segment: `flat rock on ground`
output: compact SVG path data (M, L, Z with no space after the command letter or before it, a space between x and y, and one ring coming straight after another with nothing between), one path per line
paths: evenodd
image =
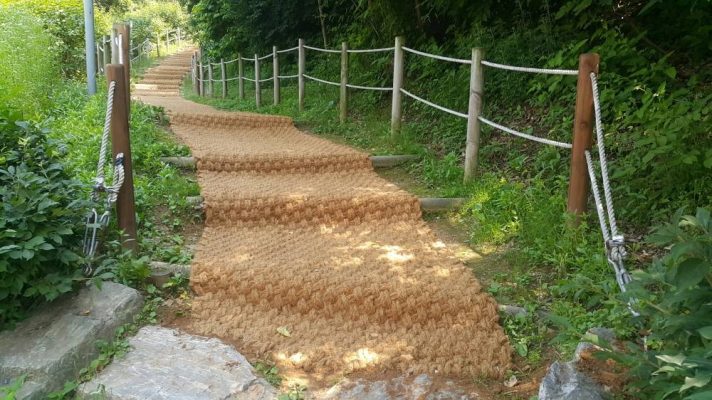
M109 400L150 399L207 399L228 399L261 400L276 399L278 392L263 379L256 376L252 367L244 357L233 348L217 339L194 336L171 329L157 326L148 326L141 329L129 342L132 348L124 357L116 359L94 379L79 388L79 398L91 398L96 395L100 398Z
M432 379L426 373L413 377L407 377L403 376L387 380L374 381L356 380L352 381L347 379L332 387L327 390L312 393L312 398L320 400L468 400L481 398L475 393L466 393L452 382L448 382L435 388Z
M61 388L66 381L74 379L79 371L98 355L96 340L111 340L119 326L132 321L134 315L142 309L143 299L136 290L116 283L105 282L100 290L95 286L87 287L74 294L63 297L45 306L30 318L22 322L13 330L0 333L0 386L9 384L22 375L26 375L25 383L17 394L17 399L36 399L45 398L46 394Z

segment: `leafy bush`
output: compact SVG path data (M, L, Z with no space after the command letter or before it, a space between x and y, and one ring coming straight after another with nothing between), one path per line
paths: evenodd
M45 52L49 51L53 58L54 66L47 71L55 70L58 65L65 77L80 77L85 68L83 4L81 0L0 0L0 3L9 8L23 10L36 16L42 21L43 29L41 33L49 43L44 48ZM95 9L95 31L98 35L108 30L108 18L101 10ZM16 38L23 39L21 35Z
M124 19L132 21L132 35L134 43L138 43L148 39L155 42L155 35L171 29L180 28L185 31L187 27L187 14L178 2L172 1L146 1L133 10L125 14Z
M48 96L59 75L54 51L48 50L52 43L52 38L45 33L42 22L36 17L21 9L0 4L0 29L3 33L0 37L0 53L2 57L0 64L0 104L4 107L24 114L26 118L35 118L43 108L48 107Z
M188 148L179 144L160 127L164 119L160 109L135 102L131 108L131 139L135 194L140 250L152 254L152 260L186 263L190 260L190 253L175 236L176 231L182 228L183 220L194 217L195 211L186 201L186 197L198 195L199 191L196 181L182 175L179 170L160 161L162 156L188 155ZM90 184L96 172L96 165L103 126L106 103L105 88L101 88L100 95L89 98L82 95L84 89L81 84L74 82L60 86L53 96L57 106L52 112L48 121L52 137L66 144L68 153L67 166L80 181ZM122 259L115 251L114 258ZM119 238L114 236L105 239L112 240Z
M0 211L0 329L21 318L28 309L42 301L51 300L62 294L71 290L73 278L77 276L79 256L76 251L80 243L81 222L86 214L85 203L79 200L86 196L82 186L72 178L61 162L65 155L53 140L48 138L48 132L34 125L5 116L0 118L0 200L2 204Z
M630 298L635 298L634 309L638 311L645 326L649 328L646 351L635 343L629 343L628 352L617 357L632 368L631 373L637 378L633 383L635 393L642 398L695 399L707 399L712 397L712 289L712 220L709 209L698 208L695 215L683 215L680 211L673 217L672 222L658 228L649 238L650 243L669 248L669 252L663 257L654 261L648 270L634 272L634 280L630 287Z

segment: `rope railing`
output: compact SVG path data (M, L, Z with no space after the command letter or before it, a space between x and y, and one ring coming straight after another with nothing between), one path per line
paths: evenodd
M386 47L388 48L384 48L364 49L348 49L347 52L350 53L370 53L383 52L387 52L394 51L395 47Z
M346 84L345 86L348 88L365 90L380 91L392 91L392 87L380 87L364 86L352 84Z
M298 50L299 48L299 46L296 46L291 48L280 50L278 50L277 53L282 54Z
M433 54L420 51L404 46L402 46L402 49L408 52L418 55L435 59L445 61L463 64L472 64L471 60L454 58L443 56Z
M624 236L618 230L610 184L604 138L598 85L596 75L593 71L589 76L593 96L595 131L604 201L602 201L597 179L595 175L591 153L588 149L585 151L586 163L597 213L604 243L608 262L615 274L616 280L621 291L626 292L627 286L632 280L623 263L627 255ZM628 305L632 315L639 315L633 308L634 299Z
M450 114L459 117L467 119L469 114L462 113L445 107L429 101L422 98L402 88L399 90L404 94L420 102L439 110Z
M341 51L305 45L301 39L298 46L282 50L275 50L266 56L249 58L240 57L239 60L255 62L255 79L244 76L240 63L239 77L221 80L240 80L240 99L244 98L242 81L255 82L256 105L260 105L259 82L274 81L275 105L279 102L279 79L298 79L299 111L304 109L305 80L340 87L340 120L345 121L347 114L347 89L373 90L392 93L391 131L394 136L399 133L402 117L402 95L445 113L467 120L467 148L465 160L465 181L470 181L475 176L481 124L523 139L572 151L572 171L570 181L568 208L572 213L581 213L585 208L585 196L580 194L586 190L585 180L590 182L606 250L607 260L615 272L619 287L623 292L631 279L622 262L626 255L623 237L618 231L614 210L606 157L598 86L597 81L598 55L581 55L578 69L555 69L514 66L483 60L481 49L472 49L472 59L462 59L428 53L404 46L402 38L396 38L394 47L367 49L351 49L343 42ZM577 101L590 101L595 119L592 123L578 123L586 120L585 107L576 106L574 136L579 137L582 127L594 125L595 129L603 195L596 177L593 158L589 149L580 147L580 139L569 143L529 134L513 129L482 116L482 99L484 91L483 67L519 72L570 76L579 75L577 93L584 93L581 100L577 94ZM402 87L404 71L404 52L437 60L470 66L469 105L466 113L443 106L416 95ZM348 83L348 53L373 53L394 51L392 87L376 87ZM341 53L341 82L336 82L319 78L306 73L306 50L335 54ZM279 75L279 63L275 53L280 54L297 50L298 54L298 73L293 75ZM259 79L259 60L274 58L273 69L274 74L271 78ZM592 99L586 100L586 84L582 83L583 75L591 86ZM576 160L583 160L583 170L580 165Z
M318 78L305 74L303 74L304 77L311 80L322 83L335 86L339 86L341 85L340 83L331 81L325 80Z
M109 84L107 92L107 99L104 124L100 144L96 173L90 197L93 202L100 202L101 194L106 192L105 209L101 215L94 206L86 218L83 251L87 261L83 271L86 276L91 276L95 270L93 264L98 246L98 232L108 226L112 209L117 200L119 192L125 180L124 159L124 153L118 153L112 165L112 185L107 185L105 178L105 172L109 139L114 112L114 102L117 83L113 79Z
M542 74L563 75L578 75L578 70L558 69L553 69L535 68L514 66L503 64L496 63L488 61L482 60L482 65L488 66L494 68L506 70L519 72L536 73Z
M478 120L484 123L489 126L502 131L525 139L562 148L571 149L572 145L570 144L539 137L521 132L512 129L496 123L485 118L480 116Z
M328 49L316 47L304 45L304 48L320 52L329 53L340 54L342 50L338 50Z

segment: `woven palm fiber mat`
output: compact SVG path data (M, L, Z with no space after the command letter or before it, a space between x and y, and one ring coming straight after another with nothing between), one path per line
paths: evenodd
M464 376L501 377L510 365L510 345L499 324L496 303L481 287L470 271L441 243L422 220L418 199L379 177L373 170L367 154L300 132L287 117L220 111L182 99L178 94L181 78L189 71L190 53L180 53L149 71L144 83L171 82L159 90L141 89L134 92L142 102L164 107L169 115L173 132L190 147L197 161L198 179L205 202L206 226L193 261L191 283L196 295L192 304L191 329L200 334L216 336L238 343L243 351L273 359L280 365L326 376L366 369L432 372Z

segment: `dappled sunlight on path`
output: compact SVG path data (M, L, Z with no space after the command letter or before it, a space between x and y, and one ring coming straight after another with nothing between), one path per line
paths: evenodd
M191 282L196 295L192 306L191 329L197 333L221 337L239 345L238 350L263 358L269 358L285 367L320 376L332 376L365 369L432 372L472 377L502 377L510 366L510 346L499 324L496 304L467 269L422 221L418 199L377 176L372 169L368 155L297 130L287 117L220 111L179 98L179 78L189 71L190 53L186 52L166 59L163 64L149 71L148 83L171 81L171 85L136 90L137 99L167 109L174 133L190 147L197 162L199 183L205 200L206 226L193 262Z

